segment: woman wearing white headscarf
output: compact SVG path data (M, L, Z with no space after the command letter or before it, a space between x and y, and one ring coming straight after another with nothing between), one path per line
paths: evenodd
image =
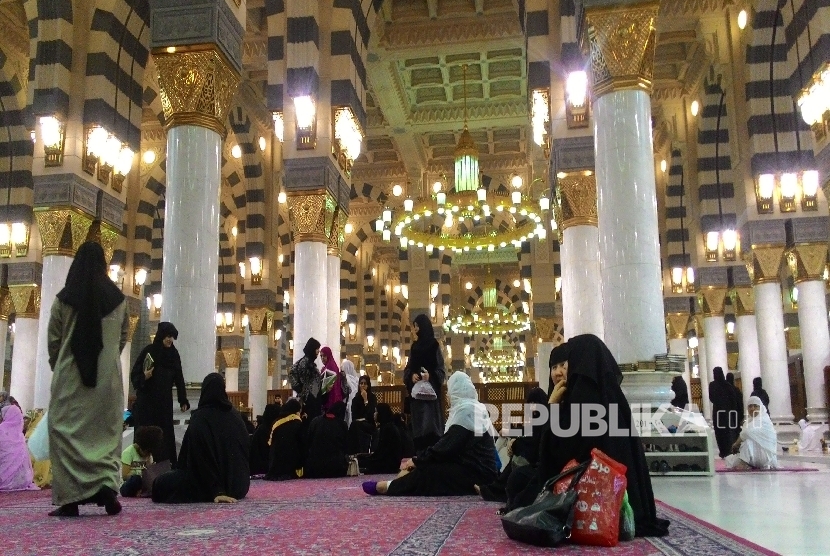
M751 396L748 401L747 419L740 434L739 438L732 446L733 454L726 457L726 463L729 468L742 469L774 469L778 467L777 456L777 435L766 409L761 400L756 396Z
M368 481L363 483L363 490L369 494L387 494L393 496L442 496L475 495L474 484L490 484L498 475L499 470L494 442L495 432L486 407L478 401L476 390L468 375L463 372L454 372L448 382L448 395L450 399L450 409L443 436L432 446L422 451L402 465L403 470L397 479L387 482Z
M805 419L801 419L798 423L801 429L800 437L798 443L798 448L799 452L809 452L822 453L822 448L821 441L823 437L823 433L827 425L821 425L808 423Z
M352 413L351 409L352 403L358 390L359 376L352 362L348 358L344 358L341 364L340 368L345 374L348 385L350 390L348 398L346 402L347 411L346 416L346 420L347 426L351 424L352 418Z

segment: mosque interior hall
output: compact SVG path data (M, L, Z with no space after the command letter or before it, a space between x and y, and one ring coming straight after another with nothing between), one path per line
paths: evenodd
M745 406L760 384L769 395L768 412L778 434L781 472L723 475L712 434L701 434L697 456L649 455L656 497L702 528L717 527L725 533L718 554L822 554L830 540L821 524L830 509L817 493L830 485L830 458L796 450L802 418L829 438L830 338L828 295L830 284L830 3L824 0L426 0L0 0L0 352L3 364L1 386L31 415L50 406L52 372L47 346L50 314L77 250L87 240L104 248L110 277L127 298L130 331L121 358L124 408L135 400L129 371L161 321L176 325L185 382L193 400L205 375L221 372L232 404L254 420L274 398L290 396L289 372L310 337L369 377L379 400L402 413L407 392L403 380L418 314L430 318L448 372L469 373L482 403L522 403L531 387L551 388L549 357L553 348L577 335L595 334L608 346L623 374L622 388L631 404L669 404L675 377L683 377L692 410L712 423L714 368L731 374ZM692 554L691 532L682 545L652 545L637 554ZM409 553L411 537L377 553ZM759 506L787 508L774 523ZM178 438L190 419L175 406ZM0 516L16 501L0 495Z

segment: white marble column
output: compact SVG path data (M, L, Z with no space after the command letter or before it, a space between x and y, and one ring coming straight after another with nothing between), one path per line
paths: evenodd
M295 281L293 311L294 331L293 335L294 343L293 359L296 363L303 355L302 348L310 337L314 337L322 344L327 340L328 330L327 320L328 316L327 305L328 291L326 286L327 272L322 271L327 268L327 249L325 243L313 241L304 241L295 244Z
M595 156L598 198L599 251L605 343L620 363L632 363L642 360L653 360L655 354L666 352L655 179L651 127L651 106L649 93L638 90L617 90L602 95L594 101Z
M327 251L326 263L327 267L326 290L327 294L326 307L327 316L326 319L327 328L326 341L321 340L322 345L328 345L332 351L336 363L340 361L340 265L341 261L339 253L335 252L329 247Z
M738 343L739 358L738 363L738 369L740 373L744 406L748 405L748 400L753 389L753 379L761 376L759 346L756 319L755 314L745 314L736 316L736 336Z
M830 365L830 331L828 327L828 311L826 301L826 286L822 280L807 280L798 283L798 314L802 348L804 378L806 388L807 416L810 421L826 422L828 417L827 401L825 395L824 367Z
M267 403L268 379L268 338L266 334L251 334L250 339L249 365L248 404L252 409L252 415L256 416L262 414Z
M589 332L603 339L603 316L599 253L599 231L596 226L584 225L576 225L563 229L563 241L560 248L560 260L562 271L562 293L563 325L568 338Z
M537 379L540 387L547 393L550 386L550 369L548 365L550 359L550 355L554 347L553 342L537 342L537 353L535 362Z
M11 373L11 379L9 391L9 395L15 397L24 411L38 407L34 405L38 333L38 318L24 318L18 315L15 320L15 330L12 348Z
M47 408L49 404L51 388L52 371L49 364L48 349L48 328L52 306L57 294L65 285L66 277L74 258L69 256L61 255L43 256L43 266L41 290L40 315L38 327L38 339L33 403L35 408Z
M171 321L180 331L176 344L181 356L184 377L186 382L199 382L214 369L216 334L214 315L216 311L218 280L219 218L219 203L222 138L215 130L191 125L183 125L170 128L167 135L167 179L163 255L161 321Z
M130 385L131 361L131 354L132 342L128 341L121 352L120 357L123 391L123 400L125 410L128 406Z
M239 367L225 367L225 375L226 391L231 392L239 392ZM249 380L250 383L250 377Z
M707 371L719 366L724 370L724 375L728 370L728 365L726 339L725 319L723 315L707 316L703 318L706 342L706 349Z
M781 285L777 282L765 282L754 285L756 316L761 372L764 387L770 398L769 408L770 416L774 423L791 423L793 420L788 369L788 356L784 328Z

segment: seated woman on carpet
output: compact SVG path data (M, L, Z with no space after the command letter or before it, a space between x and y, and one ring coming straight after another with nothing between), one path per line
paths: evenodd
M269 441L270 448L269 465L265 480L280 481L302 477L305 454L305 446L304 442L305 426L301 417L302 407L298 398L290 398L282 407L279 417L273 424Z
M267 404L262 414L257 420L256 429L251 437L250 454L250 470L252 475L259 475L267 473L269 466L270 440L274 423L279 417L281 409L281 404Z
M304 475L313 478L330 478L347 476L348 462L346 446L348 431L345 421L346 405L342 400L337 402L324 414L313 419L308 428L307 438L308 452L304 469Z
M450 398L450 409L443 436L432 446L422 451L402 465L403 470L395 480L382 482L368 481L363 483L362 488L368 494L387 494L391 496L440 496L475 495L474 484L490 484L498 475L496 464L494 439L495 433L486 407L478 401L475 388L468 375L460 371L452 374L448 382L448 394Z
M376 395L372 393L370 378L365 375L360 377L358 385L358 394L354 397L351 407L352 422L349 429L347 448L349 454L363 454L368 453L376 429L374 416L377 405Z
M249 455L249 436L239 412L234 408L228 398L223 377L217 373L211 373L203 379L198 407L192 414L189 426L184 436L176 470L158 476L152 485L152 500L157 503L190 503L201 502L232 503L247 496L250 484Z
M774 469L778 467L777 456L777 435L761 399L756 396L751 396L748 401L747 418L739 437L732 446L732 454L725 458L728 467L734 469Z
M7 396L0 399L0 492L27 490L40 490L33 482L33 469L23 430L23 414L17 406L9 403ZM0 391L0 395L5 394L4 390Z
M370 454L358 456L360 470L366 474L385 473L397 473L400 469L400 465L403 454L403 443L399 429L393 418L393 413L389 404L383 403L377 405L375 417L378 427L378 440L376 450Z
M610 457L626 466L627 492L634 513L636 536L663 536L668 534L669 521L658 518L648 469L641 440L636 434L631 409L620 386L623 376L615 359L603 341L591 334L575 336L551 352L550 366L561 365L567 378L556 384L550 398L552 420L558 415L558 431L570 431L572 411L580 415L581 406L588 404L605 406L606 433L601 436L587 436L578 426L575 434L565 437L557 436L550 426L545 430L540 445L538 475L518 497L515 506L531 505L544 482L558 474L571 459L581 462L589 460L592 448L598 448ZM616 423L616 428L627 432L625 436L610 436L610 422ZM616 416L616 421L610 420L612 411Z

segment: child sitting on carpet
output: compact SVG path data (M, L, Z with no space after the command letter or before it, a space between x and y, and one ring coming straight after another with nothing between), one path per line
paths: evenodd
M142 472L153 463L152 453L160 444L163 437L163 430L157 426L146 426L137 428L135 435L135 442L126 448L122 453L122 478L124 482L119 490L123 497L135 497L139 495L142 485Z

